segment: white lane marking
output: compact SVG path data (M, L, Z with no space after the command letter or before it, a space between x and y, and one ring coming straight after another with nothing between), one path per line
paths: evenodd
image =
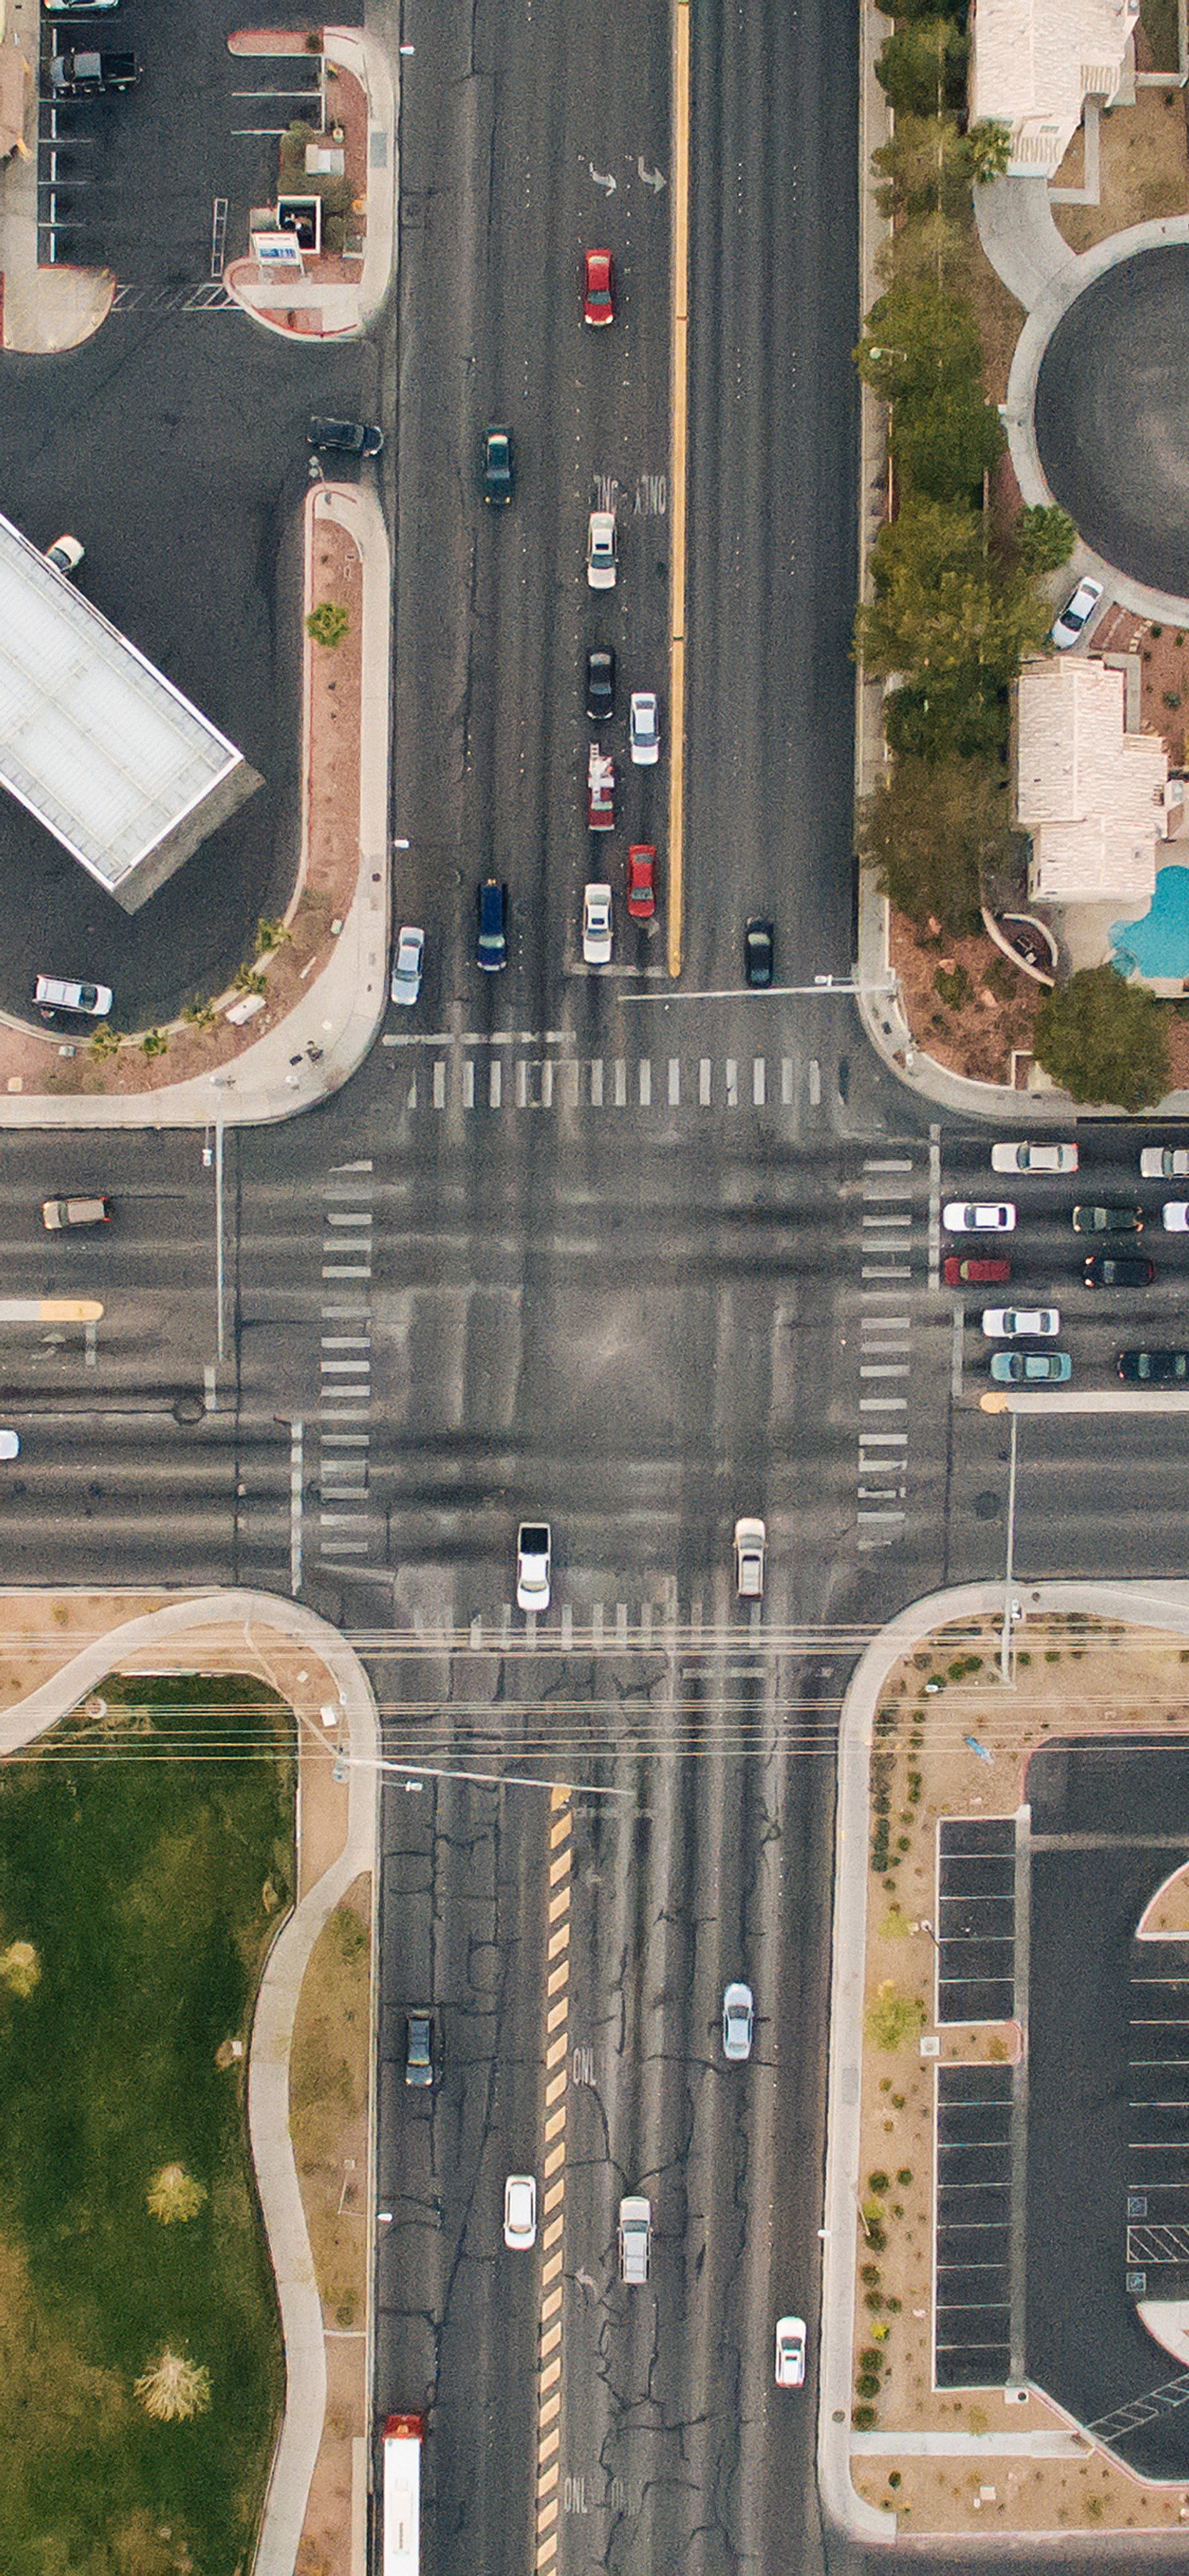
M757 1058L753 1060L752 1077L752 1085L753 1107L764 1107L766 1100L766 1059Z
M670 1106L678 1106L680 1102L680 1059L671 1057L668 1061L668 1100Z
M711 1102L711 1060L702 1057L699 1061L699 1104L704 1107L709 1106Z
M638 1069L639 1103L641 1107L651 1106L651 1063L649 1059L640 1060Z

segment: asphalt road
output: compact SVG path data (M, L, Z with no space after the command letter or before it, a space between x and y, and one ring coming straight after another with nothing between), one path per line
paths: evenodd
M1183 369L1183 323L1189 272L1189 246L1173 245L1146 252L1111 269L1084 292L1062 318L1046 350L1036 391L1035 428L1042 465L1054 497L1073 517L1084 539L1121 572L1164 592L1183 596L1189 589L1189 407ZM1125 476L1116 469L1121 455L1128 459Z

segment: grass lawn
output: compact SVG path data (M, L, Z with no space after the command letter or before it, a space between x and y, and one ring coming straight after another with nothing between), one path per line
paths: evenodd
M0 1766L0 2566L7 2576L227 2576L248 2562L284 2387L279 2324L246 2143L245 2059L228 2064L225 2042L248 2034L253 1996L278 1909L289 1901L293 1870L292 1722L286 1706L255 1679L110 1679L105 1719L67 1721L37 1754ZM168 2348L209 2372L210 2408L183 2422L154 2422L135 2394L135 2382ZM145 2203L152 2176L179 2164L206 2189L206 2203L189 2223L162 2224ZM31 1944L39 1974L26 1993L19 1945Z

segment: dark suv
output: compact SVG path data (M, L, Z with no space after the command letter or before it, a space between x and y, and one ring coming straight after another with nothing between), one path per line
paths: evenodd
M405 2080L407 2085L424 2089L432 2085L434 2076L433 2059L433 2028L432 2017L428 2011L418 2010L408 2014L406 2025L406 2049Z
M507 888L500 881L490 878L480 881L477 891L477 917L476 962L483 971L494 972L503 969L507 963L506 913L507 909Z
M612 721L615 711L616 675L616 658L613 649L597 647L589 649L586 656L586 712L589 720L596 724Z
M1133 1350L1120 1351L1116 1364L1119 1378L1125 1382L1156 1385L1183 1383L1189 1380L1189 1352L1173 1349Z
M310 419L307 428L307 443L314 449L371 458L379 454L384 446L384 433L378 425L315 416Z

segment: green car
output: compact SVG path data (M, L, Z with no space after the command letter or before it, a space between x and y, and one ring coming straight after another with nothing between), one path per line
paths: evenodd
M485 503L492 506L505 506L512 501L514 489L514 465L511 432L507 427L493 426L487 430L484 441L482 476Z
M1137 1206L1078 1204L1072 1210L1073 1231L1083 1234L1119 1234L1140 1232L1143 1225L1143 1211Z
M1039 1352L999 1351L992 1356L990 1372L992 1381L1002 1384L1023 1385L1046 1385L1067 1383L1072 1375L1071 1357L1063 1351Z

